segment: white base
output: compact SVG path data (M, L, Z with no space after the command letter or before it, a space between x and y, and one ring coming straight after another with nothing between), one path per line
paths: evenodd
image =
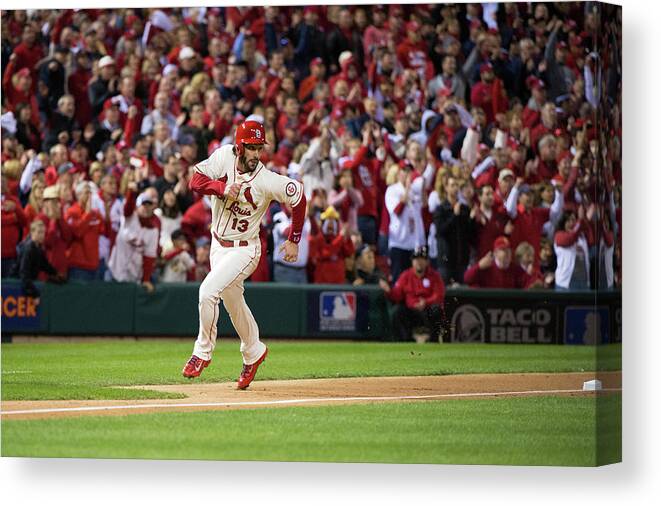
M601 390L602 388L602 384L600 380L594 379L596 380L593 380L587 381L583 383L583 390L586 391L592 391Z

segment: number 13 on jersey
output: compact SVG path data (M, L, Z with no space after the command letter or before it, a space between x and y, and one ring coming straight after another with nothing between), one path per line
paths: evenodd
M249 224L248 220L235 217L232 221L232 225L231 228L240 232L246 232L248 228Z

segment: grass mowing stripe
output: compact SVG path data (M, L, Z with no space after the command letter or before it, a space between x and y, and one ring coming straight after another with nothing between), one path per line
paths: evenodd
M584 393L584 390L573 389L555 390L540 390L505 391L495 392L471 392L417 395L344 397L329 397L297 398L257 401L235 401L179 403L169 403L159 404L153 403L129 405L93 405L73 407L47 408L38 408L18 410L6 410L0 411L4 415L66 413L101 411L143 410L147 409L156 410L162 409L171 410L175 408L226 407L270 406L283 405L296 405L320 403L373 402L387 401L430 400L461 398L490 397L501 397L543 395L572 394ZM621 388L608 388L600 390L604 392L621 392Z
M382 403L359 405L157 414L17 421L3 421L2 456L252 460L295 461L551 465L587 466L618 461L621 457L621 395L610 395L601 398L569 397L507 398L483 400L425 401L410 403ZM612 441L606 448L597 449L597 403L599 403L599 435Z
M598 348L600 359L597 365L597 348L587 346L527 345L450 345L402 343L328 342L303 343L274 341L269 344L272 353L259 371L260 379L285 379L372 376L429 375L472 373L545 372L578 372L592 370L617 370L621 368L621 346L613 345ZM128 399L173 397L171 394L122 390L107 390L110 386L186 383L180 372L192 349L192 343L157 341L122 342L2 344L2 371L2 400L87 399ZM213 363L197 381L212 383L235 380L238 375L241 362L238 340L223 340L217 345ZM31 371L17 375L15 371Z

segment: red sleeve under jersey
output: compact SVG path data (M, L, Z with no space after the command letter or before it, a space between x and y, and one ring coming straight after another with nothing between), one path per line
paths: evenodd
M189 188L198 193L206 195L224 196L227 178L225 177L219 180L214 180L203 174L195 171L189 183Z

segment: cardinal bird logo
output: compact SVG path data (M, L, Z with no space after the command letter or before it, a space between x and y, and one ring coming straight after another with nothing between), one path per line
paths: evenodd
M255 203L251 194L251 187L247 187L244 191L244 195L246 199L246 200L253 208L255 210L257 209L257 205Z

